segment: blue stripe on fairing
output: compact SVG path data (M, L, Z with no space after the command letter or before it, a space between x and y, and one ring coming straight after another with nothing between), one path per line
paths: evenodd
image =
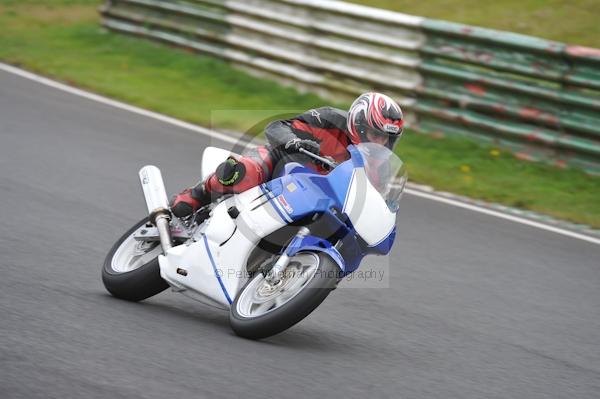
M291 218L284 216L280 210L275 202L276 201L272 193L264 188L264 185L260 184L259 187L261 190L267 197L273 208L279 216L286 224L292 221Z
M204 234L203 236L204 244L212 266L216 277L228 302L230 304L233 302L230 297L224 285L218 272L217 271L216 265L210 251L206 236Z

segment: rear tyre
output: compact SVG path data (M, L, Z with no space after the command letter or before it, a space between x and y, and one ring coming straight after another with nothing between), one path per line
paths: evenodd
M163 252L159 242L146 242L136 241L133 235L140 227L148 223L148 218L144 218L123 235L113 246L105 259L102 271L102 281L109 293L118 298L133 301L140 301L155 295L170 287L161 277L158 260L158 255Z
M251 339L261 339L277 334L291 327L303 319L316 309L336 286L339 280L340 268L327 254L314 252L301 252L292 257L289 265L286 270L286 275L278 285L274 286L267 281L261 272L252 277L240 292L231 306L230 315L230 323L233 330L239 336Z

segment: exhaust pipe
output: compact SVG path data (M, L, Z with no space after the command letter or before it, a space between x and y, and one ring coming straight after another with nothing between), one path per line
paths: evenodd
M159 234L161 244L164 254L172 247L172 243L169 223L171 218L166 191L160 170L156 166L148 165L140 169L139 176L142 188L149 214L149 220L157 227Z

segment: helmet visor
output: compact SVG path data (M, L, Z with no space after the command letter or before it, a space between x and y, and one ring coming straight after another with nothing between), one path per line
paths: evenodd
M393 149L398 139L402 133L402 129L399 130L398 133L387 133L377 129L366 126L362 131L362 136L363 142L372 142L381 145L383 145L390 149Z

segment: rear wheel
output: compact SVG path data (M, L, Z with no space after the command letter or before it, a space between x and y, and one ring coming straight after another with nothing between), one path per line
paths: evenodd
M251 278L240 292L231 306L230 315L231 327L237 335L247 338L256 339L264 338L286 330L306 317L320 304L337 285L340 270L337 264L326 254L313 252L301 252L292 257L284 276L278 284L271 284L260 272Z
M162 253L162 249L158 241L145 242L136 240L133 235L138 229L148 223L148 217L139 222L128 231L113 245L104 262L102 273L102 278L105 288L114 296L118 298L133 301L139 301L157 294L168 288L168 284L160 276L160 271L158 261L158 255Z

